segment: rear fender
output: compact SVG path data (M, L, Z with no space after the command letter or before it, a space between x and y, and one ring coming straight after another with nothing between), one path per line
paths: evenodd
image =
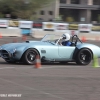
M85 48L89 49L92 53L92 54L97 56L100 57L100 47L96 45L92 44L87 44L85 43L81 45L77 45L77 47L79 50Z
M81 49L86 49L90 50L92 54L92 60L93 58L93 53L91 49L87 48L82 48L78 49L80 48L76 48L74 54L73 55L73 59L76 59L76 57L78 53Z

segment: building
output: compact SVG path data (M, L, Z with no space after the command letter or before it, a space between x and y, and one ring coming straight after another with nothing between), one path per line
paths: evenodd
M51 21L57 17L59 16L59 0L54 0L49 4L48 4L42 8L38 11L37 10L36 14L38 18L38 19L42 20L40 19L47 21Z
M49 4L46 6L42 8L37 13L38 18L46 21L51 21L58 17L60 16L58 15L61 15L63 20L63 21L67 21L69 17L73 19L73 22L91 23L92 22L100 22L100 0L55 0L50 4Z

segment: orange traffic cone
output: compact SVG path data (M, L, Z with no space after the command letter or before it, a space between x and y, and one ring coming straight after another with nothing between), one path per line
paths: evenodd
M86 42L86 37L84 36L82 36L81 40L82 42Z
M2 38L2 34L0 32L0 38Z
M41 63L40 56L38 54L36 57L35 64L35 68L41 68Z

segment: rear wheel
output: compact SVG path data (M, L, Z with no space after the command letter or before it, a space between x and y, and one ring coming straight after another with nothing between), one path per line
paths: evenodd
M38 54L36 50L34 49L28 49L24 54L22 58L24 63L29 64L31 65L35 63L36 55Z
M76 63L82 65L87 65L91 62L92 58L92 52L88 49L81 49L78 53L76 57Z

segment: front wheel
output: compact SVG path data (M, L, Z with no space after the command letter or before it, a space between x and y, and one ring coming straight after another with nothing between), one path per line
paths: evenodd
M24 63L29 64L31 65L35 63L36 55L38 54L36 50L32 49L28 49L24 54L22 58Z
M91 62L92 58L92 52L88 49L81 49L78 53L76 57L76 63L80 65L87 65Z

